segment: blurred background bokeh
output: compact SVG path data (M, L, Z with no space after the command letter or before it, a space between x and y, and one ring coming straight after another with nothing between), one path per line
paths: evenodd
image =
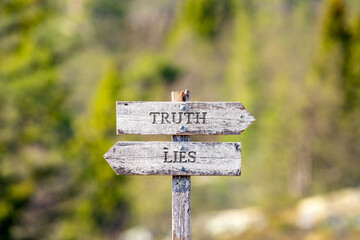
M0 240L63 239L82 239L163 240L171 238L171 177L139 176L117 176L101 156L118 140L169 141L170 136L115 136L115 101L170 101L170 91L190 89L193 101L241 101L257 120L240 136L195 136L192 141L242 141L242 177L192 177L192 239L206 240L263 239L275 240L300 239L312 240L333 239L360 239L360 0L354 0L67 0L0 0Z

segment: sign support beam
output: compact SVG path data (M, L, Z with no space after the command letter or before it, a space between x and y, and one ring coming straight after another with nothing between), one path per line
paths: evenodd
M172 176L172 240L191 240L191 176ZM190 101L190 93L189 89L184 91L176 92L171 92L172 102L181 102ZM175 142L190 142L190 135L173 135L171 139Z

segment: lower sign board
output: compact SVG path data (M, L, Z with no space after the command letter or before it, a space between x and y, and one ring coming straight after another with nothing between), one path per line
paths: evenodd
M237 143L185 142L118 142L103 156L118 175L209 175L214 175L237 176L241 175L241 143Z

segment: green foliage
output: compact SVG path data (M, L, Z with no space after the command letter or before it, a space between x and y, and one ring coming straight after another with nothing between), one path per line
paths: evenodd
M47 36L39 33L45 30L45 22L51 20L57 10L55 6L47 1L3 1L0 6L1 12L1 30L0 39L1 43L0 52L0 98L2 102L0 110L0 152L1 166L0 177L1 181L0 202L0 234L3 239L9 239L20 238L25 235L29 239L38 237L42 230L37 229L32 232L25 230L18 231L18 225L30 223L22 219L24 210L30 205L37 204L35 197L39 184L59 174L57 169L62 153L64 142L72 136L71 119L70 111L66 108L65 103L69 93L66 86L60 83L57 70L57 53L53 44ZM49 220L48 215L42 220ZM43 188L44 193L50 190ZM49 214L53 211L49 210Z
M97 20L101 20L105 18L111 20L115 20L118 24L117 20L123 18L126 13L126 6L127 2L125 1L117 1L111 0L99 1L93 0L89 2L89 6L91 10L92 17L93 17Z
M242 178L193 177L193 218L207 211L241 207L257 204L277 213L303 195L356 185L359 181L360 131L359 121L360 115L360 3L356 0L305 1L297 0L242 1L188 0L184 1L146 0L125 1L109 0L70 1L30 0L0 1L0 239L116 239L124 228L134 225L145 225L160 239L167 234L171 226L170 177L118 177L101 156L118 140L169 140L169 136L115 136L115 101L162 101L170 99L170 91L190 89L193 101L241 101L258 120L241 136L208 137L201 136L193 137L194 141L243 141ZM281 216L270 222L264 233L269 233L269 239L289 239L293 236L306 236ZM262 233L248 232L245 238L262 237Z
M71 143L71 148L68 157L79 161L72 166L80 168L72 170L73 181L77 185L69 186L70 194L70 198L74 199L65 210L67 214L63 218L57 230L54 234L53 239L76 239L80 238L93 239L98 239L102 234L110 235L115 234L117 230L121 227L126 216L126 199L123 190L124 178L117 176L101 156L115 143L115 104L122 87L117 69L115 63L109 63L101 80L93 99L89 104L90 111L87 116L79 117L77 120L76 136ZM79 227L83 231L78 231Z
M163 56L157 54L147 53L149 54L144 54L140 57L136 58L124 71L124 77L127 84L127 88L126 90L127 94L134 94L131 92L135 92L139 100L156 100L157 97L159 101L166 87L167 86L175 82L179 78L181 71L178 67L167 58ZM125 100L123 97L120 98Z
M355 160L358 148L353 145L354 141L359 144L354 138L356 134L356 129L360 127L354 120L358 113L359 105L354 105L359 96L359 88L358 84L360 75L356 74L354 61L357 57L356 31L350 26L348 16L348 11L344 2L339 0L333 0L328 3L324 20L320 48L314 70L315 72L314 76L310 79L313 83L310 90L314 94L310 97L317 100L308 104L307 110L311 119L315 122L315 127L312 127L313 134L312 139L313 143L311 155L314 160L314 186L326 188L338 188L346 186L350 186L357 183L360 175L350 168L346 167L348 163L355 168L359 167ZM330 172L336 173L331 176Z
M184 16L185 20L193 30L201 36L206 38L210 38L215 36L221 28L221 26L225 20L231 17L233 4L231 0L220 1L212 0L189 0L185 2L184 9Z
M340 43L345 47L349 39L349 35L346 22L346 7L344 1L340 0L331 0L328 8L324 17L325 21L323 25L323 40L326 46L331 47L331 44Z
M123 36L123 32L124 22L127 12L129 1L123 0L91 0L86 3L89 9L90 16L90 20L94 28L98 41L103 44L103 46L112 48L118 46Z
M360 105L360 67L359 63L360 59L360 17L358 17L354 23L351 29L351 36L349 46L349 57L346 76L347 77L344 88L345 88L345 109L348 111L356 111Z
M92 122L91 127L96 133L101 135L101 137L111 137L114 132L115 126L114 119L108 116L115 116L115 102L117 98L121 85L116 67L114 62L107 67L106 74L100 82L99 90L96 94L94 102L92 104L93 108L90 110L94 111L91 113L92 117L91 118Z

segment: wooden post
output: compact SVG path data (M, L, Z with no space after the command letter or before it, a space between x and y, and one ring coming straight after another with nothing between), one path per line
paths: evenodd
M172 240L191 240L191 176L173 176L172 179ZM172 102L183 102L190 101L190 91L186 90L185 91L175 92L171 93L172 98ZM190 136L186 135L173 135L171 139L175 142L190 142Z

